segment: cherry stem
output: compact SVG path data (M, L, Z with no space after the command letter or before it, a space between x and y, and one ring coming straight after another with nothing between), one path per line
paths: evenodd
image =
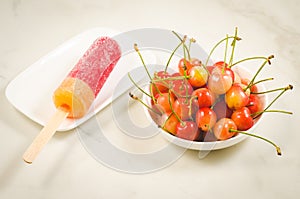
M151 95L146 92L134 81L129 72L128 71L128 76L130 80L135 86L137 88L139 88L137 89L141 91L141 92L149 97L153 97Z
M156 90L158 93L158 94L162 95L161 91L158 89L156 84L154 83L158 83L161 84L166 87L169 88L169 84L165 81L167 80L163 78L160 78L155 72L154 77L156 77L152 79L150 86L153 85L155 85ZM150 89L152 97L153 95L153 91L151 87Z
M174 113L171 113L168 117L160 127L163 128L165 128L164 127L166 123L171 117ZM164 129L164 130L165 130L166 129Z
M288 114L292 115L293 113L289 111L279 110L264 110L266 111L262 111L254 113L251 114L252 117L256 117L257 115L261 115L262 113L269 112L273 112L271 113L275 112L278 113Z
M263 79L253 83L252 86L266 81L274 80L274 78L265 78L267 79Z
M187 77L181 76L176 76L174 77L161 78L157 79L152 79L152 82L159 82L169 80L173 81L171 80L183 80L191 77L189 76L185 76Z
M224 61L224 67L226 67L226 62L228 47L228 33L226 36L226 43L225 48ZM225 69L224 70L225 72Z
M183 39L180 38L181 41L173 51L170 56L168 60L164 71L166 72L170 63L170 62L173 57L175 53L182 44L184 44L184 43L186 39L186 34L183 38ZM173 31L172 32L175 34L178 34Z
M177 80L181 80L185 81L187 79L191 77L189 76L178 76L174 77L162 78L152 79L151 83L161 82L163 85L170 89L172 89L168 83L166 81L172 80L171 81ZM188 88L186 91L186 97L188 94ZM160 94L162 93L158 90Z
M197 41L193 38L192 37L189 41L188 50L188 52L190 52L191 44L196 42Z
M180 123L184 126L185 126L185 122L182 121L175 111L174 112L173 106L171 102L170 95L171 95L171 91L169 89L168 96L168 101L170 105L171 110L172 112Z
M150 80L151 82L152 80L152 78L145 63L143 58L138 48L138 46L135 42L134 47L135 51L137 52L141 60L145 70ZM158 92L159 94L160 92L156 85L154 83L153 85ZM155 99L153 95L152 94L152 98L155 103Z
M143 105L149 110L150 110L156 114L161 115L161 113L156 111L156 110L152 108L144 102L139 98L130 92L129 91L129 96L133 99L139 102Z
M276 100L283 94L288 90L292 90L293 88L293 86L292 85L288 85L288 86L283 89L285 90L281 90L283 91L275 98L273 100L262 112L262 113L257 115L252 119L255 119L259 116L264 112L269 109Z
M289 85L288 87L284 87L270 90L259 92L251 92L251 94L257 94L255 95L264 94L275 92L278 91L285 90L289 89Z
M186 72L187 68L186 64L187 60L186 57L186 53L188 53L188 60L191 60L191 57L190 52L187 46L185 45L186 35L185 35L183 40L180 38L178 34L174 32L174 33L181 41L183 45L182 44L183 50L183 66L184 66L183 70L184 68L183 73L184 77L188 76L187 75L187 70Z
M235 33L234 38L231 45L232 47L231 57L230 58L228 66L229 65L230 66L232 64L233 60L234 52L236 44L237 38L236 40L237 36L237 30L238 30L236 26L235 31Z
M138 48L137 44L134 44L134 48L135 50L138 54L140 58L140 60L141 60L143 65L150 80L152 80L152 78L148 70L143 58Z
M211 50L208 56L204 66L206 67L204 68L206 68L211 56L216 48L223 42L229 39L234 38L236 37L234 36L228 36L230 37L225 37L225 38L221 40L216 44L215 45ZM237 37L236 39L237 41L241 40L241 38Z
M267 60L269 64L271 64L270 59L274 58L274 55L272 55L268 57L260 57L262 56L254 57L246 58L238 61L234 63L229 66L230 68L242 62L251 60L262 59Z
M249 133L246 132L233 129L229 129L229 132L232 132L239 133L254 137L265 141L269 143L275 147L277 152L277 155L281 156L282 155L280 147L278 146L273 142L268 139L265 138L261 136Z
M174 31L172 31L175 35L181 42L182 43L185 50L187 50L189 61L191 57L190 58L190 53L187 46L186 47L185 41L187 37L185 34L184 39L180 39L182 38L178 35L179 34Z
M186 57L186 50L184 44L183 47L183 52L184 56L183 54L184 60L183 59L184 67L184 75L187 69L187 67L186 60L187 60Z
M267 63L271 64L270 59L274 58L274 56L272 55L267 58L264 57L265 60L256 73L253 77L249 84L247 86L244 90L245 91L251 87L252 85L253 87L253 81L254 83L255 79L260 72L266 64Z

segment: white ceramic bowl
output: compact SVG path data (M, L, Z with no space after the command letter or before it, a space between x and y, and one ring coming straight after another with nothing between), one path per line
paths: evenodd
M223 141L214 141L208 142L192 141L183 139L175 136L171 134L160 128L160 131L164 138L174 144L187 149L190 149L202 151L208 151L221 149L229 147L234 145L237 144L245 139L250 136L248 136L243 134L239 134L233 137ZM237 66L235 66L231 69L233 69L235 73L237 73L240 77L247 78L251 80L253 76L247 69ZM261 115L257 120L253 126L246 132L250 133L255 133L255 129L263 119L264 115ZM259 91L265 91L266 89L262 82L261 83L257 85ZM260 98L263 100L264 105L268 104L268 99L266 95L264 95ZM147 115L150 120L154 121L149 112L146 108L145 111ZM148 100L148 102L150 102L149 97L145 97L144 99Z

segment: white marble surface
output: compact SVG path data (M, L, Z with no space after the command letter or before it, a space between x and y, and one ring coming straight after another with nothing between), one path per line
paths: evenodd
M236 1L228 0L206 1L202 0L170 1L159 0L143 1L129 0L125 1L111 0L43 0L1 0L0 5L0 114L0 199L20 198L44 199L64 198L195 198L298 198L300 191L300 137L298 124L300 107L299 102L300 71L298 61L300 38L299 20L300 16L300 3L296 0L259 1L255 0ZM227 33L231 33L237 25L243 40L239 45L236 59L253 55L263 55L276 54L272 66L266 70L265 74L276 78L276 82L269 85L274 87L291 83L296 88L285 95L274 106L278 108L293 111L293 116L273 114L266 117L264 122L256 130L261 134L270 138L282 147L283 157L276 156L273 147L255 139L248 139L244 142L228 149L212 152L204 159L198 160L196 151L187 151L180 159L170 166L158 171L141 175L128 174L113 170L97 162L82 146L76 132L57 133L42 152L34 164L28 165L23 162L21 157L24 151L39 131L42 128L21 114L11 106L5 97L5 88L12 79L42 56L71 37L87 29L95 27L108 27L122 31L145 27L154 27L171 29L194 36L206 50ZM100 113L98 117L111 118L111 106ZM107 128L113 128L113 121L108 121Z

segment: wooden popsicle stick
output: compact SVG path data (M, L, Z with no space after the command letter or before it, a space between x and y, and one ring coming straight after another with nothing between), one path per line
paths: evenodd
M36 157L42 149L55 133L58 128L63 121L65 120L69 113L65 110L62 108L58 108L54 115L52 116L48 122L43 128L27 149L23 155L23 160L27 163L31 164Z

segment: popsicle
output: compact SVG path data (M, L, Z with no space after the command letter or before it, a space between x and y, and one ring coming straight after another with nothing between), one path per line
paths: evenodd
M93 42L93 43L80 59L60 85L54 92L53 97L53 101L57 109L56 113L52 117L25 152L23 156L24 161L31 164L45 144L50 140L61 123L67 118L81 118L88 112L92 104L121 56L121 51L120 47L116 41L108 37L100 37Z

